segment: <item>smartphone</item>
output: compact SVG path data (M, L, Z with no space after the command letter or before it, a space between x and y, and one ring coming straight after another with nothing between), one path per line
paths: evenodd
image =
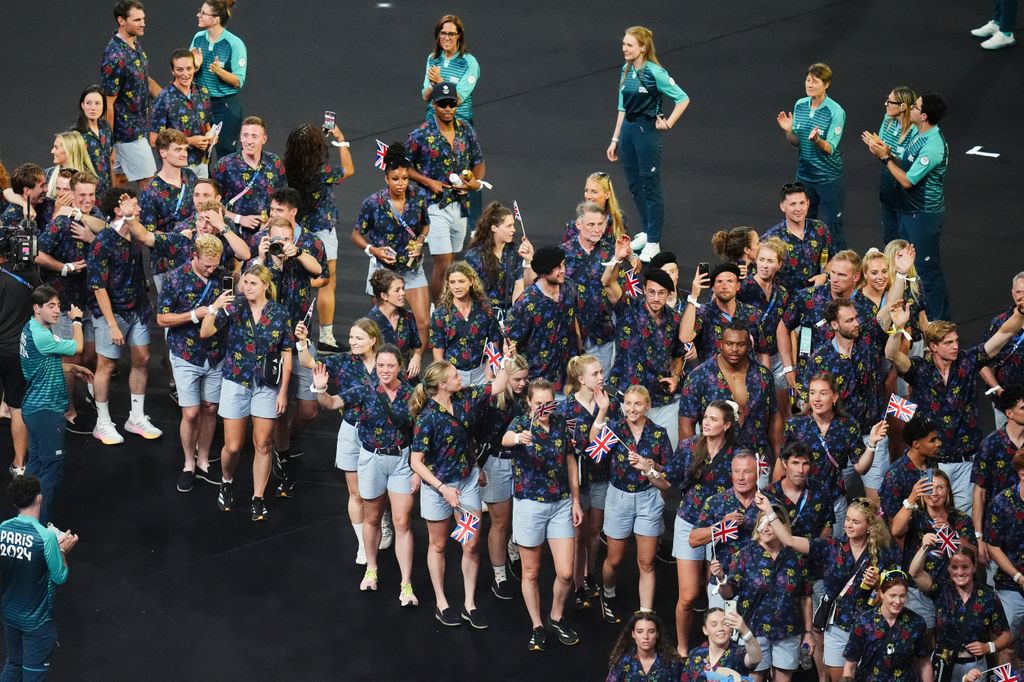
M700 262L698 265L698 272L701 277L702 278L710 275L710 264L707 262Z
M926 472L922 474L922 478L924 478L927 482L927 488L930 492L933 488L934 472L934 468L928 468Z
M737 599L730 599L728 600L724 600L724 609L725 613L736 613L737 609Z
M234 287L234 281L232 276L228 275L224 275L221 279L221 287L223 291L233 291Z
M812 351L812 342L813 334L811 328L802 325L799 329L799 333L798 337L799 341L799 345L798 352L800 357L809 357Z
M323 129L325 133L331 130L335 127L336 116L334 111L325 110L324 114L324 118Z

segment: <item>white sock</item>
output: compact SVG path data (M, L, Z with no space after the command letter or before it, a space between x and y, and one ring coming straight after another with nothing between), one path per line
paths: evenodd
M93 383L86 383L86 389L89 395L95 398L94 390L94 386Z
M112 423L109 412L109 402L102 402L96 401L97 415L97 423Z
M604 597L607 599L611 599L615 598L616 594L616 587L614 586L609 587L605 586L603 590Z
M500 566L492 566L496 582L503 582L507 580L507 574L505 564Z
M363 523L354 523L353 521L352 526L357 538L359 550L364 550L363 527Z
M142 419L145 417L144 406L144 402L145 394L140 395L131 394L131 401L130 418L134 420L137 419Z
M393 526L392 521L391 512L383 512L382 517L382 526Z
M319 330L319 338L321 342L329 342L334 340L332 330L330 326L321 326Z

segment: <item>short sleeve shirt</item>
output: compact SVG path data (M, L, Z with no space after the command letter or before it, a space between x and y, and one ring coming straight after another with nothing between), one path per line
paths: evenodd
M475 461L470 452L470 429L486 408L491 395L491 384L462 389L451 396L452 412L448 411L433 399L428 400L422 412L415 417L412 451L424 453L424 462L431 472L443 483L454 483L468 477L475 465Z
M211 176L220 186L226 208L232 212L242 215L254 215L266 217L269 211L270 198L274 191L287 186L285 168L282 159L274 154L264 151L255 169L245 161L241 151L220 158L211 170ZM250 240L253 232L243 231L250 248L255 250L256 244Z
M601 278L604 268L603 264L614 257L614 249L609 247L609 243L603 240L598 242L589 253L583 248L578 239L562 244L562 249L565 254L566 284L575 283L580 304L578 320L583 341L585 346L605 344L614 340L615 330L612 312L612 306L601 283Z
M300 209L297 219L298 223L302 225L310 232L333 231L337 228L339 217L339 211L333 195L333 186L340 183L345 177L344 169L338 166L333 166L328 163L321 168L318 178L309 196L309 205L305 210Z
M148 319L150 308L142 257L137 245L119 234L114 228L109 227L100 231L90 246L87 261L87 271L88 283L91 290L105 289L110 299L111 307L115 314L137 313L141 320ZM89 304L94 317L103 316L93 296Z
M801 98L794 104L792 133L798 140L798 162L796 179L810 183L827 183L842 177L843 166L839 145L845 125L846 113L834 100L827 96L820 105L812 110L810 97ZM821 135L832 147L832 154L825 154L809 136L814 128L821 130Z
M912 185L909 189L901 188L901 209L908 213L920 212L929 213L937 213L945 210L944 195L944 180L948 163L948 146L938 126L918 135L907 147L905 152L898 162Z
M630 117L640 116L655 117L662 114L662 97L667 96L676 104L689 99L688 95L680 88L663 67L647 60L638 71L632 63L625 63L622 68L618 97L618 110L624 112Z
M484 162L483 154L478 143L476 134L472 126L456 118L454 122L455 131L452 145L439 130L434 119L425 122L409 134L407 144L408 157L414 168L421 174L431 179L439 180L446 184L451 173L459 174L464 170L469 170ZM430 195L430 203L442 208L453 203L458 203L465 209L468 205L468 195L459 195L449 188L445 188L439 193Z
M734 670L742 675L749 674L750 671L745 664L746 653L746 647L738 643L729 642L725 650L716 663L711 662L709 647L705 645L690 649L688 657L683 665L682 674L680 678L681 682L699 682L704 679L705 673L713 672L721 668Z
M131 142L145 136L149 132L150 113L150 99L148 77L148 57L137 39L136 47L132 47L115 33L105 49L101 64L101 86L105 95L115 97L114 112L113 143Z
M96 196L100 197L111 185L111 171L110 162L112 151L112 130L103 117L97 121L97 132L95 133L87 127L80 132L85 140L90 159L97 174L99 182L96 188Z
M191 47L198 47L202 51L203 67L197 70L196 79L199 83L208 89L212 97L223 97L238 94L246 79L248 62L246 47L242 40L226 29L224 29L216 42L212 42L207 31L198 31L192 39ZM240 83L238 88L229 85L208 69L218 58L223 68L237 77Z
M797 415L787 421L784 428L783 448L795 442L801 442L810 447L812 456L809 478L821 484L836 497L845 493L845 482L841 472L852 462L858 461L864 452L865 448L859 425L851 417L834 416L823 436L811 415L801 416Z
M205 134L212 124L212 112L209 91L204 87L191 84L189 95L183 94L173 83L162 90L153 103L150 127L150 132L158 133L165 129L175 129L183 133L188 137ZM188 150L188 165L197 165L202 163L206 152L189 145Z
M905 453L892 463L885 475L879 493L882 511L890 522L901 509L903 500L907 498L913 487L921 478L927 476L927 469L919 469Z
M360 357L349 352L330 355L323 360L331 381L335 384L340 395L351 395L358 391L374 387L377 382L377 377L372 368L368 370ZM352 426L356 426L359 420L360 407L358 402L346 402L342 411L342 419Z
M516 342L518 352L529 360L530 367L529 379L543 378L553 383L556 391L561 390L565 380L566 367L570 358L577 350L575 323L578 303L575 288L567 281L560 289L558 301L551 299L534 283L513 306L507 330L507 337Z
M346 404L350 402L359 406L357 429L358 437L363 447L371 452L375 449L404 448L409 446L412 437L413 421L408 402L412 395L412 387L400 380L395 399L390 399L385 389L378 383L373 386L363 384L345 390L341 394Z
M857 615L870 608L868 604L869 592L858 588L867 565L875 565L880 571L897 569L900 563L899 549L893 546L879 550L877 558L866 556L868 549L863 550L864 554L855 559L850 549L849 541L830 538L810 538L810 550L808 556L812 570L823 571L825 593L835 598L836 608L834 623L848 632L852 629ZM856 568L857 573L849 590L840 596Z
M1016 484L1019 478L1011 463L1019 448L1009 437L1005 426L987 436L981 443L973 463L971 477L973 483L986 491L986 507L990 506L995 495Z
M523 278L523 269L522 260L512 246L506 246L502 251L501 258L495 263L496 272L489 272L484 261L484 255L481 247L472 247L464 253L463 258L475 271L482 281L483 286L491 301L492 309L505 312L511 310L516 282Z
M855 678L858 682L872 681L883 682L894 680L913 682L919 679L915 659L930 658L932 651L928 644L927 629L924 619L909 609L902 610L891 627L881 613L877 606L861 614L854 623L849 641L844 651L844 659L858 662Z
M629 463L629 452L636 452L641 458L650 459L662 467L671 455L672 449L666 430L648 419L645 421L639 441L635 439L625 417L610 421L609 425L620 440L613 448L610 454L610 482L612 486L625 492L632 493L644 491L652 487L649 480Z
M429 332L429 340L432 347L443 351L445 359L460 370L466 371L478 368L483 362L485 345L492 341L499 343L500 335L495 316L491 310L474 303L467 319L454 306L450 307L442 305L436 307L431 316Z
M189 169L183 168L181 172L182 183L179 188L168 183L158 175L154 177L142 192L139 198L139 221L151 232L172 232L178 223L188 220L195 210L193 203L193 190L198 177ZM158 257L154 261L154 271L158 274L166 273L170 265L167 259Z
M410 272L409 251L410 243L418 238L429 226L429 217L427 209L427 195L421 190L411 187L407 192L403 210L398 213L390 200L388 190L384 189L374 193L364 199L354 226L370 245L378 247L390 247L396 252L396 263L388 268L400 273Z
M71 233L72 220L70 216L56 216L38 236L37 241L38 251L47 254L59 262L68 263L87 259L90 245L73 237ZM62 310L68 310L72 304L84 310L88 305L89 293L86 270L78 270L69 273L66 277L57 272L40 268L40 272L44 277L44 282L57 291L60 298Z
M991 365L1000 386L1024 385L1024 330L1017 333L1008 343L1004 345L992 360ZM985 336L986 341L992 337L1010 317L1014 311L1010 310L993 318Z
M798 237L788 230L785 220L772 227L762 237L762 241L777 236L788 246L789 251L776 277L786 288L792 298L801 290L810 287L810 279L822 272L832 252L832 245L829 227L818 219L806 219L803 239Z
M715 547L715 554L718 560L725 566L730 565L735 554L748 542L754 531L754 516L750 512L757 509L752 503L749 508L743 507L732 488L724 492L710 497L705 500L695 526L699 528L709 527L723 520L728 513L739 512L744 515L744 519L739 525L739 535L737 539L718 543Z
M994 497L985 518L984 535L985 542L1002 550L1014 566L1024 566L1024 502L1020 495L1020 482L1004 490ZM1021 587L1006 573L1001 568L995 574L994 583L996 590L1011 590L1021 593Z
M694 329L696 336L694 340L699 357L707 359L720 350L722 335L725 327L734 320L742 321L747 325L748 331L753 339L753 352L758 353L765 353L768 349L763 337L760 326L760 311L753 306L737 300L735 313L731 316L723 310L713 300L698 307L695 312Z
M273 301L267 301L258 320L254 320L247 303L236 305L219 314L216 321L218 329L227 325L227 335L224 346L225 355L222 378L248 388L264 385L261 369L265 358L270 354L290 352L292 347L290 322L286 309Z
M926 593L935 602L935 636L940 649L948 649L959 650L967 643L975 641L987 642L992 641L1009 629L1004 610L995 590L987 584L975 582L974 588L965 603L956 587L947 579L933 580L931 589Z
M189 312L203 306L208 306L224 292L219 283L225 271L218 269L205 281L195 273L191 261L178 268L170 271L164 281L158 300L157 314L165 314ZM206 339L200 338L199 330L200 324L190 322L167 329L167 346L174 356L201 368L208 362L210 367L215 367L223 358L223 343L225 335L222 331Z
M802 634L804 627L801 598L810 597L812 583L805 558L790 548L783 547L774 560L764 547L752 540L736 553L728 569L728 582L737 598L737 609L755 635L775 641Z
M681 439L675 451L665 464L665 473L668 480L681 491L681 496L677 516L692 524L696 524L705 500L714 495L723 493L731 487L731 465L734 449L724 445L714 457L699 464L695 461L697 456L695 449L700 437L696 436L690 439Z
M406 360L417 349L421 348L421 343L414 315L411 311L405 308L397 308L398 317L394 327L378 307L374 306L367 314L367 317L377 323L385 343L396 345Z
M851 417L855 419L865 433L884 416L883 392L884 384L881 361L876 348L859 336L854 342L850 355L845 355L839 348L834 337L814 351L805 366L801 388L805 396L811 377L821 372L830 373L835 379L842 404Z
M761 346L754 350L776 356L778 352L778 343L777 334L778 326L788 305L790 297L787 289L777 282L773 284L771 294L767 296L761 287L752 277L748 277L741 286L738 298L741 302L754 308L758 311L757 329L759 329Z
M671 374L673 359L685 355L679 338L680 313L663 307L660 319L655 319L647 308L645 299L641 297L635 298L623 295L615 306L616 322L616 355L610 379L611 386L620 392L632 385L642 385L650 392L652 406L658 407L670 404L676 397L666 392L658 380Z
M781 481L777 481L764 489L764 494L786 510L789 516L792 535L800 537L819 537L824 529L833 527L836 521L833 506L833 493L818 482L809 481L797 501L793 501L783 490Z
M517 499L548 503L570 498L568 463L567 457L572 451L571 435L561 415L551 414L548 431L533 421L528 413L514 418L507 431L516 433L526 431L532 432L532 443L518 445L512 448L513 495Z

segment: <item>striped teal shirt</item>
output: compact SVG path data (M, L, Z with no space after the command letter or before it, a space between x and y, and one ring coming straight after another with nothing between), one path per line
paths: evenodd
M75 340L62 340L33 317L23 328L20 343L20 351L22 371L27 383L27 387L22 406L23 413L29 414L45 410L63 412L67 409L69 402L63 371L61 356L73 356L76 352Z
M793 125L792 132L798 140L798 163L796 179L811 183L823 183L835 180L842 176L843 169L842 158L838 147L845 124L845 112L835 101L826 96L822 103L812 113L810 97L798 99L793 110ZM809 137L814 128L818 128L822 137L832 146L832 154L825 154Z
M905 137L901 140L902 131L899 119L885 116L880 127L878 134L884 143L890 147L892 155L898 159L902 158L907 148L917 137L917 128L911 124ZM894 209L899 208L900 192L898 184L885 163L880 174L880 188L879 193L880 203L887 208Z
M202 65L198 70L195 78L198 84L207 88L212 99L237 94L244 85L247 68L247 49L242 40L225 28L218 41L212 43L207 31L199 31L194 36L190 47L198 47L202 51L203 61ZM231 87L208 69L217 57L225 69L239 78L239 88Z
M440 55L435 58L432 53L428 54L424 79L422 89L432 87L426 74L430 67L439 66L442 80L455 84L456 90L460 98L460 102L456 112L456 118L473 124L473 105L472 94L478 82L480 75L480 68L476 59L470 53L457 54L451 58L446 57L445 53L441 51ZM428 100L427 107L426 120L430 121L433 117L433 105Z
M26 632L34 630L51 620L55 588L67 580L68 570L60 553L57 537L53 531L43 527L35 517L20 515L0 523L0 581L2 588L0 595L3 623Z
M948 146L938 126L919 134L912 144L908 146L900 163L913 187L904 190L901 211L910 213L915 212L937 213L945 210L944 197L944 181L948 160Z
M689 96L679 87L664 68L651 62L646 62L638 72L631 63L626 63L622 68L618 98L618 110L624 112L630 117L637 116L655 117L662 114L662 95L667 96L676 104L688 100Z

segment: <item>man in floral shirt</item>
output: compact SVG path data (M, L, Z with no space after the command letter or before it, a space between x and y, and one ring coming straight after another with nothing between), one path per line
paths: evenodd
M456 253L461 251L467 230L466 213L468 209L467 191L479 191L486 172L483 155L472 127L465 122L454 118L458 100L455 84L441 82L434 86L431 97L435 115L409 134L407 145L408 157L413 166L408 173L410 177L432 195L428 207L430 227L427 242L434 262L430 285L432 296L436 299L443 287L444 273ZM452 173L459 175L470 170L474 178L459 189L454 189L449 178Z
M148 231L165 233L173 231L175 225L189 217L193 212L193 188L196 182L196 176L187 166L188 141L184 133L173 129L165 129L157 135L156 146L162 161L160 171L143 189L138 201L140 210L139 220ZM152 252L153 276L158 295L161 289L163 279L170 267L168 259Z
M624 294L619 284L620 265L632 252L629 236L623 236L616 241L615 257L609 261L602 276L602 285L616 315L615 356L609 382L614 389L621 392L631 385L638 384L644 386L650 394L651 406L647 415L650 420L667 430L673 449L678 444L678 398L676 394L681 380L683 347L679 339L680 314L666 305L669 294L675 286L669 274L662 269L648 269L644 276L643 294L640 298Z
M605 262L612 260L614 253L614 244L603 238L607 227L607 215L596 203L584 201L578 205L576 225L579 231L577 237L562 244L562 248L566 255L566 279L575 284L581 305L579 309L579 326L584 346L584 352L598 359L606 375L610 375L614 351L615 330L611 304L601 282Z
M538 280L513 304L507 329L508 338L516 343L519 354L529 358L529 379L543 378L551 382L555 391L561 391L565 381L566 367L571 356L578 354L582 348L576 316L579 303L575 287L566 285L564 253L558 246L544 246L536 251L532 264ZM431 218L431 233L435 227Z
M155 145L159 133L165 129L175 129L184 133L188 140L188 166L199 177L209 177L208 164L203 162L209 158L207 151L213 143L213 138L207 135L211 127L211 106L208 90L194 82L196 69L193 55L189 50L177 49L172 52L170 60L173 81L157 97L153 105L149 137L151 144Z
M784 220L771 228L760 237L762 241L776 236L789 246L789 254L776 276L792 296L804 288L825 284L827 277L825 268L832 250L831 236L828 226L820 220L807 218L809 201L804 183L797 182L784 185L780 194L780 209L784 215Z
M199 335L200 320L210 313L210 305L223 291L220 280L228 272L221 267L223 244L214 235L202 234L197 237L191 261L169 273L158 300L157 324L167 329L167 342L182 415L180 434L185 460L177 486L179 492L190 492L196 476L212 484L221 483L209 470L209 453L216 422L222 376L223 331L203 340Z
M749 358L750 338L744 323L738 319L727 325L722 335L721 350L691 372L684 386L679 406L679 433L682 438L689 438L695 435L695 425L701 420L708 405L715 400L731 400L739 406L739 427L738 444L755 450L766 459L778 456L782 441L783 423L777 408L772 372Z
M256 233L262 226L269 214L271 195L277 190L287 186L284 164L280 157L263 149L267 141L266 125L261 117L249 116L242 120L240 140L240 151L220 158L211 173L226 200L226 217L239 226L242 236L254 251L257 246Z
M726 326L734 320L740 320L744 322L753 340L753 350L765 366L771 366L768 350L760 327L761 311L736 299L740 289L740 270L734 263L722 263L711 272L709 277L702 277L698 270L693 279L691 293L683 310L680 326L680 339L685 343L692 342L696 347L698 356L702 361L711 357L721 346L722 335ZM697 302L702 291L706 288L710 282L713 292L712 300L699 307Z
M1024 385L1009 386L997 399L995 407L1005 414L1008 420L1004 426L991 433L981 442L972 469L971 480L973 484L973 518L975 533L980 543L985 517L995 496L1016 483L1018 477L1012 466L1014 454L1024 449Z
M159 84L149 76L149 59L137 40L145 33L145 12L142 3L137 0L119 0L113 10L118 29L106 47L101 64L101 84L106 100L106 115L108 124L112 130L116 159L114 173L119 172L130 182L147 180L155 174L156 167L147 137L150 127L150 103L161 91Z
M126 430L147 439L155 439L162 435L145 414L144 403L148 372L150 307L141 253L131 239L127 223L139 220L139 208L133 192L125 188L111 188L104 194L102 205L105 214L113 218L110 226L100 232L92 243L87 259L88 283L94 294L90 307L94 319L97 359L94 387L98 421L92 435L106 445L118 445L124 441L111 420L108 401L110 378L125 345L132 356L129 383L131 398L131 413L124 426Z
M992 364L979 370L981 377L990 390L994 390L996 396L1000 395L1006 386L1024 386L1024 331L1017 334L992 360ZM1012 280L1011 296L1015 306L1024 305L1024 271L1016 274ZM1012 309L992 318L985 338L990 338L1012 314ZM1006 424L1006 417L998 408L994 408L996 428L1000 428Z
M820 483L809 479L812 453L807 444L800 442L795 442L786 446L781 453L784 474L782 478L764 489L763 494L771 500L774 506L780 507L788 513L792 534L799 537L824 537L830 533L835 523L835 516L832 503L833 493Z
M939 320L931 322L925 332L925 341L931 356L924 358L909 358L901 348L901 333L894 333L889 337L885 349L886 356L913 390L914 401L939 423L942 445L937 455L939 466L950 476L956 507L970 516L973 502L970 479L973 460L982 438L976 395L976 375L981 367L988 364L1012 338L1020 332L1024 323L1024 305L1019 305L995 334L982 344L964 351L960 350L956 323ZM902 330L910 320L906 301L900 300L890 306L894 330Z
M986 517L983 538L988 547L989 555L999 567L994 578L994 583L1006 616L1015 638L1019 638L1024 627L1024 579L1022 572L1024 568L1024 498L1021 493L1024 482L1024 449L1013 457L1012 466L1017 476L1014 484L994 497Z

